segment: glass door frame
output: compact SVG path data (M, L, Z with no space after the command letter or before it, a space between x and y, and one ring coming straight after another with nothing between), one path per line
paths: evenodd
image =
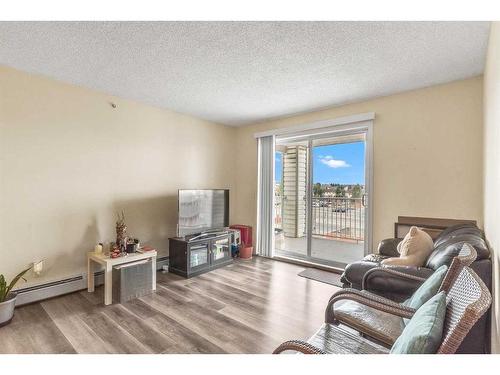
M373 207L373 144L372 121L362 121L362 122L345 125L339 125L317 129L306 130L302 132L286 134L276 136L276 143L283 143L287 141L308 141L307 174L307 184L306 188L307 206L306 220L307 236L307 261L320 264L332 266L338 268L343 268L345 264L339 262L329 261L312 257L312 231L313 225L312 221L313 175L313 162L312 155L313 141L326 138L333 138L337 136L341 136L361 134L365 134L365 194L367 201L365 213L365 230L364 255L372 253L373 236L372 229Z

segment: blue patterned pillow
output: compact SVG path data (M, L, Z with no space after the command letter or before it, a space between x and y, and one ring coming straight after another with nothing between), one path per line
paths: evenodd
M421 306L416 312L392 347L390 353L393 354L432 354L437 352L442 340L443 329L446 310L446 295L443 290Z
M403 302L403 305L410 307L417 310L426 302L437 293L447 272L448 268L445 264L436 270L414 293L410 298ZM404 319L405 324L408 324L409 319Z

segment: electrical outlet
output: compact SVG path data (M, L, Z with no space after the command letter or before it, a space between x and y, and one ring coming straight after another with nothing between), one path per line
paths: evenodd
M45 261L41 260L37 262L34 262L33 265L33 272L38 276L42 273L43 269L44 262Z

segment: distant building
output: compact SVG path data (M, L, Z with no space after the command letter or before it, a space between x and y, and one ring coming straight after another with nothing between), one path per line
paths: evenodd
M323 192L322 196L326 198L333 198L337 197L336 193L338 186L343 192L343 197L348 198L353 198L355 189L358 186L356 194L362 195L364 194L365 190L364 185L358 184L342 184L333 183L329 184L321 184L321 189L322 187ZM360 194L358 193L360 187Z

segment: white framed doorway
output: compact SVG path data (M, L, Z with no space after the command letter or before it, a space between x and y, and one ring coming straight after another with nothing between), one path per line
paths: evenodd
M368 114L363 117L352 116L351 121L339 122L339 119L285 129L280 129L275 136L274 180L273 241L273 255L338 268L344 268L347 263L361 259L364 255L372 252L373 178L373 114ZM355 169L358 175L350 180L346 171ZM347 157L335 157L341 154ZM325 172L325 167L330 173Z

